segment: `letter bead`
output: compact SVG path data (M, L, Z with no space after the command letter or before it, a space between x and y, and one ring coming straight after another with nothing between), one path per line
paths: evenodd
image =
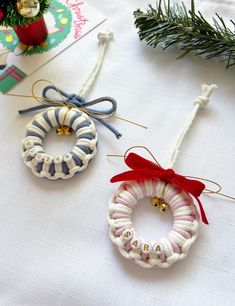
M33 147L34 145L33 141L26 141L24 145L26 149L29 149Z
M140 248L141 246L141 240L139 239L134 238L133 240L132 238L131 245L132 249L135 250Z
M109 203L109 212L108 216L109 228L109 233L112 241L122 255L128 259L142 267L147 268L155 267L164 268L170 267L174 263L186 257L189 251L190 247L194 242L197 236L198 230L198 225L197 214L192 214L192 208L194 207L193 200L189 194L185 192L184 193L177 190L174 185L170 184L165 188L164 182L160 180L152 180L140 181L132 181L124 182L113 194ZM135 227L133 223L133 214L140 201L145 197L152 198L155 193L161 194L161 198L168 203L169 207L173 213L173 222L170 232L158 240L149 240L153 238L142 239ZM180 234L181 229L188 234L184 236ZM187 222L184 221L185 216L189 216ZM177 226L179 230L177 234L175 229ZM179 202L181 205L174 205ZM116 217L120 214L119 218Z
M74 108L68 111L68 107L63 106L61 107L52 107L35 116L27 126L26 129L26 135L22 142L22 155L24 162L32 171L37 177L45 177L52 180L61 179L70 179L75 173L83 171L88 165L90 160L95 157L97 151L96 147L98 136L93 120L83 112L78 109ZM70 152L67 153L63 156L59 155L47 157L48 156L43 147L43 141L46 136L53 128L57 128L58 126L63 126L65 118L67 126L65 130L65 134L69 134L71 129L75 130L76 143ZM78 147L80 151L83 153L78 155ZM86 138L86 134L89 135L89 139ZM38 163L42 164L38 167ZM85 135L84 138L81 136ZM38 156L43 157L42 159Z
M152 249L152 247L150 243L143 243L141 247L142 253L147 254L149 254Z
M153 247L153 251L156 255L160 255L163 251L163 246L160 244L156 243Z
M131 230L127 229L123 231L122 236L124 240L124 241L128 241L132 239L133 235L133 232Z

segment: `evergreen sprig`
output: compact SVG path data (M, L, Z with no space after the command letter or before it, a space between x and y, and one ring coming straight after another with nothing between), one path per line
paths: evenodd
M183 2L181 5L177 4L171 5L171 1L169 0L167 2L160 0L157 4L155 9L151 4L145 13L139 9L134 12L135 22L140 39L146 41L148 45L155 47L160 44L163 49L166 49L172 45L179 44L181 53L177 58L181 58L193 51L195 55L202 55L207 59L218 57L223 61L226 61L226 68L228 68L235 64L235 32L226 26L223 18L216 14L213 20L213 26L201 15L200 11L195 12L194 0L191 0L191 9L187 10ZM234 28L235 23L231 20L231 24Z
M0 20L0 25L7 26L5 27L10 27L23 26L34 22L46 12L49 7L50 0L39 0L40 6L40 11L38 15L34 17L30 18L23 17L23 16L18 13L16 6L16 0L0 0L0 8L3 12L3 18L4 19Z

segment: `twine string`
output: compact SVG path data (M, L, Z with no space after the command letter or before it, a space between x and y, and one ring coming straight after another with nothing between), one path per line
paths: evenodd
M113 37L112 32L102 32L98 34L98 39L100 43L100 49L98 58L96 63L90 74L85 82L82 86L79 94L69 94L55 86L51 81L45 79L41 79L35 82L32 87L32 95L5 94L11 96L27 98L33 98L41 104L39 105L22 110L19 111L19 114L23 114L39 110L45 109L49 107L58 107L67 106L68 110L63 121L65 121L66 117L68 113L72 108L76 108L85 113L102 124L112 132L118 139L122 136L110 123L105 121L112 118L115 118L140 127L147 129L147 127L130 120L116 116L117 106L117 102L113 98L109 97L103 97L90 101L86 101L84 98L94 83L101 69L109 42ZM35 94L35 87L41 82L46 82L50 84L43 89L41 98ZM104 102L111 104L110 108L104 109L100 111L90 107ZM48 95L48 91L54 91L61 97L58 99L50 98Z
M19 110L19 114L22 115L28 113L45 109L51 107L61 107L65 106L68 107L68 113L72 108L76 108L85 113L94 119L102 124L107 128L119 139L122 135L108 122L105 121L112 118L118 119L137 126L143 128L147 129L147 127L133 121L123 118L115 116L117 109L117 104L116 100L112 98L107 96L95 99L91 101L87 101L82 97L78 95L74 94L69 94L55 86L52 82L46 79L40 79L35 82L32 87L32 95L24 95L20 94L8 93L5 95L24 98L33 98L41 104L23 110ZM36 95L35 90L36 86L41 82L46 82L50 84L45 87L42 92L42 96ZM97 105L102 103L107 103L111 104L109 108L101 110L94 109L91 106ZM49 97L49 91L55 92L60 95L60 99L56 99Z
M41 104L39 105L18 111L22 115L27 113L40 110L51 107L61 107L65 106L68 107L68 111L65 116L67 116L68 112L73 108L76 108L85 113L94 119L98 121L111 131L118 139L122 136L111 124L104 120L111 117L116 113L117 107L117 102L113 98L109 97L102 97L88 102L80 96L75 94L69 94L55 86L52 82L44 79L42 79L35 82L32 87L32 96L24 95L19 95L13 94L14 96L23 97L33 98ZM50 84L43 89L42 93L42 97L35 95L35 86L41 82L47 82ZM99 111L90 107L91 106L99 104L105 102L111 103L111 107L107 109ZM49 91L53 91L60 95L60 99L54 99L49 97L48 94ZM11 93L7 95L12 95Z
M189 179L193 179L201 181L205 183L210 183L214 185L218 188L214 190L206 187L203 192L205 194L216 194L218 195L232 200L235 201L235 197L233 196L231 196L221 192L222 190L222 186L217 182L213 180L206 178L194 176L184 175L185 177ZM149 153L149 154L157 165L161 167L162 167L154 155L147 147L139 145L140 146L133 146L126 150L124 154L125 155L113 154L109 154L106 156L111 157L122 157L124 160L125 161L128 154L128 153L134 149L143 149Z

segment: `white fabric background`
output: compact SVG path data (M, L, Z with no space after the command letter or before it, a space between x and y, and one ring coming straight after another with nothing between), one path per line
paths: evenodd
M213 95L209 107L201 112L185 142L176 169L182 173L211 178L223 184L225 193L234 194L235 140L235 68L226 71L223 65L215 61L204 61L191 55L180 61L175 61L177 48L167 51L155 50L139 42L133 23L132 13L135 8L146 7L147 1L142 0L88 1L109 18L103 28L109 27L115 32L115 39L109 47L102 71L91 93L90 98L108 95L115 97L118 102L120 116L148 125L148 131L117 120L112 122L124 135L119 141L102 126L97 125L99 133L99 153L87 170L67 181L51 181L37 178L24 166L20 154L20 142L24 135L24 127L33 115L17 116L17 110L32 105L33 101L1 96L0 175L0 305L81 306L172 305L176 306L217 305L229 306L234 305L235 293L235 248L234 243L235 203L222 198L201 196L210 222L209 226L201 225L199 238L193 246L187 259L166 270L145 270L123 258L114 248L108 237L108 228L106 220L108 199L117 186L109 183L110 177L126 169L121 159L105 157L110 153L122 153L129 147L136 144L148 146L164 166L166 162L178 132L191 109L193 99L201 93L200 83L215 83L220 87ZM96 36L101 27L91 33L23 82L12 91L29 94L32 83L39 78L47 78L69 92L77 91L89 72L97 57L98 47ZM171 214L161 215L144 200L134 216L137 229L146 238L158 238L171 228ZM222 15L235 19L235 1L196 1L197 7L208 17L216 11ZM50 153L65 152L72 146L73 138L59 141L53 133L46 138L45 146Z

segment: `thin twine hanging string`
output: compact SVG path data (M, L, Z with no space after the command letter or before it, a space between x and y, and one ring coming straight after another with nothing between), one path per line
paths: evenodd
M204 182L206 186L206 183L211 183L209 184L216 185L214 186L218 188L214 190L213 189L205 188L203 192L205 194L216 194L218 195L232 200L235 201L235 197L231 196L221 192L222 188L222 186L217 182L213 180L206 178L201 177L184 175L184 177L188 178L189 179L195 179ZM125 151L124 155L114 154L108 154L107 157L122 157L124 160L125 161L127 157L128 153L134 149L143 149L147 151L154 161L159 167L163 168L156 158L153 154L147 147L139 145L140 146L133 146L129 148Z
M0 57L3 55L7 54L11 52L10 50L7 50L3 49L5 50L0 50Z
M116 105L113 110L110 114L108 111L102 111L92 110L87 108L85 109L86 106L97 104L103 102L109 102L115 105L117 104L115 100L109 97L105 97L94 100L90 102L86 102L83 99L85 106L79 106L71 103L63 97L63 96L65 93L68 99L70 95L66 94L66 93L55 86L51 81L44 79L40 79L33 84L32 89L32 95L12 94L8 93L5 95L24 98L28 98L32 99L33 98L42 105L40 105L23 110L19 110L19 114L24 114L33 111L41 110L41 109L50 107L67 106L69 112L71 108L76 108L90 116L94 118L103 124L113 132L115 133L115 129L111 128L109 124L102 121L113 118L124 121L133 125L143 128L147 129L147 126L138 123L115 115L116 114ZM51 89L55 90L58 93L62 96L62 101L43 96L37 96L34 91L35 86L41 82L46 82L52 85L45 87L43 91L45 92ZM77 98L78 104L81 97L76 95L71 98ZM119 135L117 138L119 138L120 134L116 134Z
M84 107L79 107L82 103L78 102L83 102L84 105L92 105L98 103L105 102L105 98L114 105L116 102L115 100L109 97L100 98L90 102L86 102L84 98L94 83L100 71L109 42L113 36L111 32L105 33L99 33L98 38L100 42L100 49L98 58L97 62L85 83L82 86L79 95L69 95L61 90L52 83L51 81L44 79L39 80L34 83L32 87L32 95L28 95L12 94L8 93L5 95L26 98L33 98L41 104L45 104L43 107L41 106L31 108L18 112L21 114L31 111L37 110L48 107L47 102L52 106L67 106L68 110L67 115L71 108L75 107L84 112L88 115L94 118L103 124L115 134L118 139L121 135L117 131L102 119L109 119L113 118L124 121L131 124L135 125L139 127L147 129L147 126L137 123L128 119L116 116L116 106L114 111L110 113L106 111L98 111L94 110L84 109ZM42 97L35 95L35 87L41 82L46 82L51 85L44 88L43 94L44 93ZM49 89L53 89L61 96L61 101L47 97L46 94ZM70 98L77 100L72 104L69 102ZM77 101L78 103L80 105L75 105ZM65 121L65 117L63 121Z
M94 83L101 69L104 59L105 54L108 47L109 41L113 39L113 33L111 32L100 32L102 33L98 33L97 37L100 42L100 47L98 59L90 74L87 79L81 87L80 91L79 91L78 95L84 98ZM3 53L0 52L0 56L6 53L7 53L11 52L9 50ZM6 94L9 95L15 95L13 94ZM28 97L23 95L22 97ZM41 97L36 97L39 98Z
M100 42L100 49L98 58L97 62L85 83L82 86L78 94L82 97L85 97L90 89L94 83L101 69L106 51L107 50L109 41L113 39L113 33L111 32L107 32L105 33L98 33L98 39ZM113 118L124 121L131 124L136 125L145 129L147 129L147 126L137 123L128 119L117 116L113 114L109 116L104 119L108 119Z

